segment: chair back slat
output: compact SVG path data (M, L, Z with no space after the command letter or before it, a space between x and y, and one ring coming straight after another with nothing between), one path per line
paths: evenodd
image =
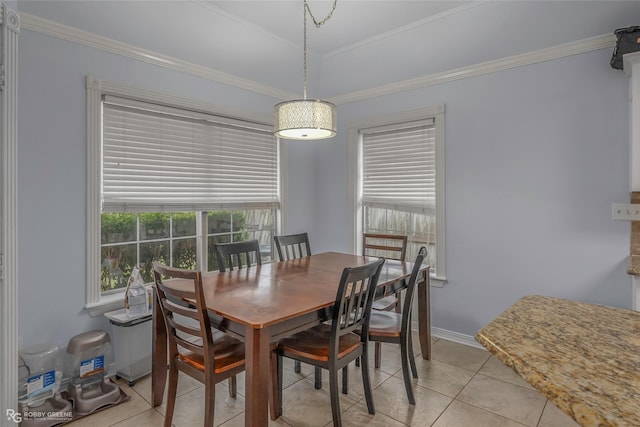
M278 236L274 236L276 247L280 261L284 261L309 256L311 255L310 245L307 233L306 232L297 234Z
M259 244L258 240L250 240L241 242L223 243L215 244L214 247L219 270L221 272L225 272L228 266L229 271L233 271L234 267L241 269L254 264L261 265L262 263Z
M190 306L183 300L191 299L195 299L195 295L193 291L194 290L165 289L165 293L169 298L169 300L173 302L171 303L185 307ZM198 315L195 312L194 315Z
M385 258L405 261L408 239L406 235L397 235L377 233L363 233L363 255L380 256L384 256Z
M339 337L357 330L365 331L361 334L361 340L367 340L371 308L375 291L384 260L381 258L371 263L355 267L345 267L338 288L333 312L330 348L336 350L332 353L337 355Z

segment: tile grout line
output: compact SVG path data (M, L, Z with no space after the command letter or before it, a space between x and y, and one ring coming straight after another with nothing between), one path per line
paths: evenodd
M458 397L471 381L477 376L479 372L482 368L488 362L489 358L487 358L479 368L475 371L473 375L458 392L452 399L447 406L438 416L431 425L432 426L436 424L439 419L440 419L453 403L457 401L459 402L466 403L458 400ZM449 366L455 366L454 364ZM442 363L447 363L445 362L439 362ZM470 405L475 407L475 405ZM463 369L463 368L457 367ZM483 408L478 408L481 409Z
M486 408L481 407L458 399L458 397L467 386L472 381L479 375L490 378L494 380L524 389L528 391L528 388L502 380L502 379L480 373L482 369L491 359L491 354L485 361L477 370L471 378L460 391L456 396L453 401L458 401L465 404L491 413L495 415L526 427L526 424L524 424L519 421L515 420ZM543 413L547 403L549 399L545 399L545 404L538 418L538 420L535 426L537 427L540 422Z

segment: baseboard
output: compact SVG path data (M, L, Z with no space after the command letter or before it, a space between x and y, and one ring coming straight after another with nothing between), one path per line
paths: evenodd
M473 336L467 335L452 331L435 327L432 327L431 330L432 336L465 345L486 350L486 349L475 340Z

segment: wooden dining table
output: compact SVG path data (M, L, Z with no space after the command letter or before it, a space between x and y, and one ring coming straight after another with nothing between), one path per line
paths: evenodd
M245 342L245 426L268 426L269 376L270 351L273 343L284 337L316 325L328 319L335 300L337 288L344 267L363 265L377 258L334 252L327 252L293 260L271 263L220 273L216 271L203 274L203 284L206 304L213 326L241 339ZM153 322L152 403L156 407L162 403L167 373L167 330L154 297ZM429 300L429 267L423 264L418 277L418 313L419 339L422 357L429 360L431 355L430 313ZM413 267L413 263L390 260L386 260L380 275L378 286L381 290L380 295L389 294L405 286ZM193 287L192 282L178 279L165 280L167 286L178 288Z

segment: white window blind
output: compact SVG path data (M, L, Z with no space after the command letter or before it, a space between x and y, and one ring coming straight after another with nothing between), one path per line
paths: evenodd
M231 209L262 209L279 207L277 142L268 126L239 120L114 97L107 96L103 98L102 197L102 211L197 211Z
M399 210L409 212L435 214L435 199L436 135L434 119L417 121L360 130L362 140L363 178L362 206Z

